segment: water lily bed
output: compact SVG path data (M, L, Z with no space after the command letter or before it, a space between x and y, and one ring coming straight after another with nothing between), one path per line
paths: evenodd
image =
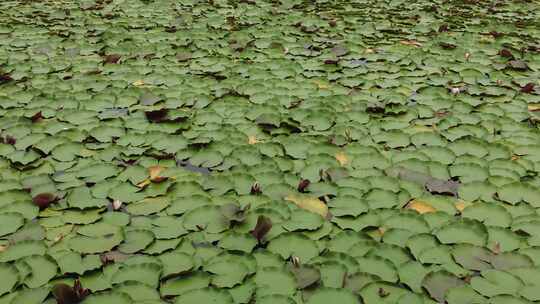
M0 304L204 304L279 304L368 303L526 304L540 301L540 2L530 1L278 0L54 0L46 1L1 1L0 7Z

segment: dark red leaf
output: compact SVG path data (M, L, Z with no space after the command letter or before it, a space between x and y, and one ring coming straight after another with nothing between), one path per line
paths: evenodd
M520 91L524 93L530 93L534 91L535 85L535 84L531 82L532 83L527 83L526 85L522 87Z
M499 51L499 55L506 58L514 58L513 54L507 49L502 49Z
M35 196L34 196L32 200L34 204L40 208L40 209L44 209L48 207L50 204L54 203L58 199L57 196L51 193L41 193Z
M166 108L158 110L153 111L149 111L145 112L145 114L148 120L152 122L162 122L166 120L167 120L168 109L164 109Z
M272 227L272 223L271 219L265 216L261 215L260 214L257 220L257 223L254 229L250 231L251 235L256 238L259 244L260 244L262 240L265 236L271 229Z
M5 73L0 73L0 84L6 83L13 80L11 76L9 74Z
M299 183L297 189L300 192L305 192L306 188L310 185L310 181L307 179L301 179Z
M13 137L8 135L9 136L6 136L4 141L6 142L4 143L11 145L15 145L16 143L16 139Z
M65 284L56 284L53 288L52 292L58 304L69 304L78 303L80 302L78 298L76 293L72 287Z
M43 112L39 111L30 118L33 123L34 123L42 119L43 118L42 113Z
M498 38L503 36L505 34L500 32L495 31L491 31L489 34L493 36L494 38Z
M112 54L104 56L104 61L102 61L106 64L117 64L121 58L121 56L116 54Z
M336 20L331 20L328 22L329 26L334 27L338 24L337 23Z
M324 59L324 64L333 65L337 64L339 61L339 59L326 59L325 61Z
M52 293L56 300L58 304L74 304L81 303L91 292L87 289L83 288L81 284L79 279L76 279L73 287L63 283L57 284L53 288Z

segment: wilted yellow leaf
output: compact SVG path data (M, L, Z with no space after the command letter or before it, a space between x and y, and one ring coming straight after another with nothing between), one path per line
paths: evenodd
M528 111L532 111L530 112L536 111L540 111L540 104L538 103L534 104L528 104Z
M454 204L455 208L460 212L461 212L467 207L471 205L473 203L462 200L457 200Z
M155 182L160 182L166 179L168 177L164 177L159 174L166 168L158 165L155 166L150 166L148 169L150 177L150 181Z
M140 188L144 188L145 187L151 183L150 179L145 179L145 180L137 184L136 186Z
M8 247L8 245L0 245L0 252L1 252L5 251Z
M425 202L415 199L413 199L407 204L405 208L414 210L419 213L421 214L428 213L436 212L436 209L429 204Z
M408 45L417 47L421 47L422 45L421 43L415 40L401 40L400 43L404 45Z
M132 85L135 86L139 87L145 85L145 82L142 80L137 80L133 82Z
M329 85L321 81L315 80L314 82L318 87L320 89L328 89L329 87Z
M285 200L290 201L297 205L297 206L301 208L318 214L325 218L329 217L328 209L327 205L323 202L317 198L312 196L306 195L295 194L291 194L287 196L286 195Z
M375 229L366 231L367 235L371 237L371 238L378 239L382 238L387 230L388 229L382 226Z
M414 133L427 132L433 132L436 130L431 126L420 125L416 125L411 128L416 132Z
M252 145L255 144L259 143L260 142L255 136L251 135L249 136L248 137L248 144Z
M95 155L96 153L96 151L91 150L84 148L79 152L79 155L82 157L90 157Z
M340 163L341 166L344 166L348 164L349 162L347 155L344 152L340 151L341 152L337 152L335 155L336 160Z

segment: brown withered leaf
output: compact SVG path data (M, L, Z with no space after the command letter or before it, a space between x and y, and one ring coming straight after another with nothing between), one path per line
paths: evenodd
M521 60L512 60L508 62L508 66L513 69L516 70L521 71L525 71L529 69L529 67L525 61Z
M259 215L258 220L257 218L257 223L254 229L250 231L251 235L256 238L259 244L261 244L263 239L267 233L271 230L272 226L272 222L271 219L263 215Z
M104 64L117 64L121 58L121 56L116 54L111 54L103 57L104 60L103 61Z

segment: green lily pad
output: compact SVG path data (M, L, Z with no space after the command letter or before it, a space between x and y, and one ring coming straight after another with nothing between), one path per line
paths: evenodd
M125 233L125 241L118 247L118 251L129 254L137 252L144 249L154 241L154 235L152 232L145 230L132 230Z
M44 243L40 241L24 241L8 246L4 251L0 252L0 262L8 262L17 260L26 257L33 255L44 255L46 251L46 247Z
M112 280L112 284L122 283L128 281L135 281L140 282L154 288L158 286L159 280L161 274L162 268L156 264L150 263L144 263L140 264L127 266L121 268L113 275Z
M189 255L184 253L178 252L167 252L160 255L159 258L163 266L162 277L167 277L172 275L185 273L189 271L194 268L195 264L195 260Z
M7 263L1 263L0 266L0 275L3 279L1 284L0 285L0 295L3 295L11 291L19 281L19 273L17 269L12 265Z
M49 288L43 287L41 288L35 288L33 289L29 288L23 289L14 294L12 298L10 303L20 303L37 304L41 304L45 300L47 296L50 292Z
M185 294L189 291L194 290L201 289L209 286L210 282L210 275L205 272L195 272L183 276L179 276L168 280L162 283L160 290L162 296L173 296Z
M518 278L506 272L497 270L483 270L481 276L475 277L471 279L471 286L474 290L483 295L489 297L493 297L497 295L513 294L517 294L520 289L523 285L523 282Z
M478 222L469 220L462 220L460 221L452 222L445 225L438 230L436 234L438 239L443 243L447 244L450 243L468 243L474 245L483 246L486 244L488 235L485 227Z
M256 294L259 296L272 295L284 295L291 296L295 292L296 288L296 282L294 276L284 268L272 267L266 267L258 270L256 274L254 279L257 286L257 290Z
M86 298L83 303L88 304L96 304L100 303L105 304L111 304L115 303L120 304L130 304L134 302L131 299L127 294L113 291L114 292L105 292L94 294L91 295Z
M0 214L0 220L3 224L1 225L0 232L0 236L4 236L15 232L24 224L24 217L21 215L17 213L3 213L5 214Z
M319 254L319 249L314 241L302 235L291 233L285 233L270 241L267 248L270 252L275 253L281 255L285 259L286 259L292 256L298 257L302 261L306 261L306 262L315 257Z
M336 289L327 287L323 287L318 289L311 295L306 303L313 304L320 304L327 303L330 301L339 301L340 303L353 304L360 303L358 298L351 292L347 290L343 289Z
M30 275L24 279L24 283L27 287L32 288L37 288L42 286L48 283L52 278L56 276L58 269L56 262L51 258L47 256L34 255L26 257L22 260L30 269Z
M217 233L221 232L225 230L229 227L229 222L222 214L218 206L202 206L192 210L188 212L184 215L184 227L189 230L203 230L207 231L211 233Z
M180 304L180 303L185 304L207 303L226 304L230 304L234 303L232 297L229 292L225 290L221 290L210 288L204 288L200 289L192 290L180 296L176 299L175 303Z

